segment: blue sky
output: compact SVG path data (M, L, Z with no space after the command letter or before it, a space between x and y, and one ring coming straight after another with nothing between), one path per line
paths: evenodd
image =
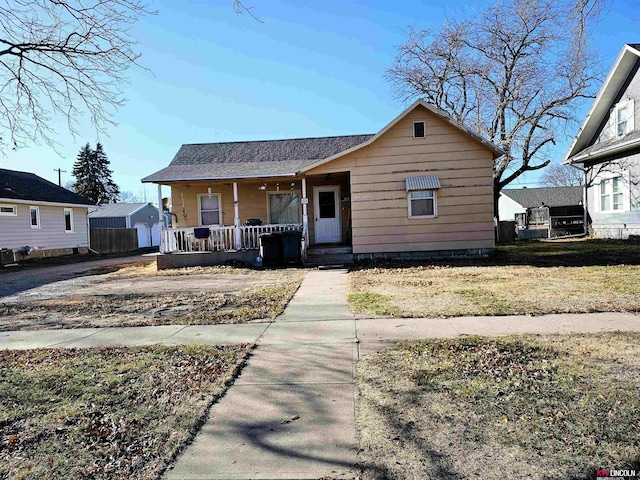
M148 201L157 199L157 187L141 184L139 179L166 166L183 143L270 139L367 133L376 132L407 106L395 99L383 75L395 56L395 47L404 41L410 25L422 28L437 27L447 18L471 15L489 2L482 1L461 3L442 0L422 1L354 0L293 1L245 0L264 23L257 22L247 15L239 16L234 13L230 0L198 1L151 1L150 8L159 11L157 15L147 17L133 29L142 55L141 63L154 73L131 68L125 91L127 102L115 115L117 126L109 128L109 135L99 138L89 124L75 140L60 127L58 154L48 146L31 146L15 151L8 151L0 160L2 168L30 171L57 183L55 168L63 168L63 183L72 179L70 172L81 145L101 141L110 160L116 183L124 190L143 197L145 189ZM605 67L609 69L624 43L640 42L640 2L613 0L606 15L596 27L594 37ZM510 186L535 186L538 174L530 174ZM557 160L563 158L571 139L557 144ZM582 109L586 113L591 105L587 102Z

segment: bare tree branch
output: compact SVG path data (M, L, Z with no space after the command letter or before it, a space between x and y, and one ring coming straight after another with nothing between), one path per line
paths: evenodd
M546 168L540 179L540 183L545 186L553 187L572 186L581 186L584 182L584 176L580 170L568 165L554 164Z
M550 163L551 146L571 128L580 124L576 115L576 100L594 97L596 83L604 74L597 61L597 55L590 41L590 28L607 4L607 0L504 0L488 8L474 19L462 21L450 21L437 31L411 30L406 42L398 47L396 58L386 75L399 99L407 101L420 96L501 147L506 154L494 162L495 203L501 189L526 172L541 169Z
M98 134L105 133L106 126L114 124L113 113L124 102L121 87L126 81L126 70L134 65L139 67L140 54L135 49L136 43L129 30L142 16L153 13L139 0L0 0L0 105L2 149L9 144L14 150L29 142L56 145L54 118L64 118L72 135L77 135L86 115Z
M232 0L232 5L234 10L236 14L241 15L246 13L252 17L252 18L260 23L265 23L261 19L256 16L252 11L254 7L248 7L243 4L241 0Z

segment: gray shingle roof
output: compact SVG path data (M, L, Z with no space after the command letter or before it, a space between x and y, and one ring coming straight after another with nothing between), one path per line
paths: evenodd
M362 135L259 141L195 144L182 145L169 166L143 179L142 182L149 182L225 178L234 178L291 175L316 162L330 157L365 142L374 136L373 134Z
M141 203L113 203L99 206L94 210L89 212L89 218L125 217L129 215L144 206L148 204L148 202Z
M68 204L81 205L94 205L92 201L84 197L59 186L32 173L16 171L4 169L0 169L0 199L7 199Z
M511 189L504 189L500 192L507 196L525 208L535 208L543 205L556 207L563 206L578 205L582 202L583 196L583 187L579 186L575 187L551 187L533 188Z

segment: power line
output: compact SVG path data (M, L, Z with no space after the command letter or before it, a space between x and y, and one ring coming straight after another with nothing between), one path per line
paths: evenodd
M61 185L61 173L65 173L68 172L59 168L57 169L53 169L53 171L57 171L58 173L58 183L60 187Z

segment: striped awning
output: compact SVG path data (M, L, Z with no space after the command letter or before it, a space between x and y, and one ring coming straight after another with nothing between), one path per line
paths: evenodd
M440 184L439 179L436 175L427 176L409 177L406 178L406 191L425 190L440 189Z

